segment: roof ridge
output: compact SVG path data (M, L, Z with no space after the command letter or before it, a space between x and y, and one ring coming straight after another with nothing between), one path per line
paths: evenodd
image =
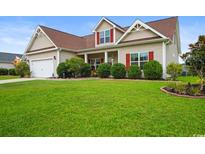
M18 55L24 55L19 53L14 53L4 52L0 52L1 53L9 54Z
M87 37L95 34L94 33L88 34L87 34L80 37L84 37L82 38Z
M80 36L66 32L53 28L41 25L38 26L42 27L47 28L58 32L63 33L67 35L71 35L77 37L82 38L82 36Z
M164 20L167 20L173 18L178 18L178 16L172 16L174 17L170 17L156 20L153 21L145 22L146 24L150 23L157 22Z

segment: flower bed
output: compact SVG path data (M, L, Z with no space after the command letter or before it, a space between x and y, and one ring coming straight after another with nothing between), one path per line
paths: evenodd
M182 97L195 98L205 98L205 88L202 90L200 90L200 85L198 84L192 84L188 83L190 84L178 83L172 83L170 84L165 87L160 88L161 91L169 94Z

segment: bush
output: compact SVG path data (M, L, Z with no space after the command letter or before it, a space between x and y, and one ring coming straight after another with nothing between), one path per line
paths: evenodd
M102 63L104 64L100 64L97 69L97 76L101 78L107 78L111 75L110 74L111 65L107 63Z
M72 76L72 72L70 71L70 67L67 63L63 62L59 64L57 68L57 73L60 78L67 78Z
M182 65L174 63L170 63L167 67L167 75L168 73L171 77L172 78L170 79L175 81L176 80L178 76L182 74Z
M84 63L81 68L80 75L81 73L81 77L90 77L91 75L91 68L89 64L85 63Z
M74 77L80 77L81 75L81 71L84 65L85 64L83 59L78 57L74 57L69 60L66 60L66 64L70 66L70 70L74 75Z
M131 79L136 79L141 77L141 72L140 68L136 65L131 65L128 71L128 78Z
M17 75L20 75L20 77L25 77L30 75L30 71L29 66L26 62L23 61L19 62L16 66L15 70L16 70Z
M116 64L114 64L111 68L111 74L114 78L118 79L125 78L126 74L125 65L124 65L120 63Z
M8 75L8 69L4 68L0 68L0 75Z
M152 79L150 80L157 79L161 79L163 70L162 69L162 65L157 61L151 61L147 62L144 66L144 70L143 68L145 78L148 79Z
M186 90L187 88L186 84L180 82L178 83L170 83L166 86L170 88L175 92L181 94L186 94Z
M14 75L15 77L16 73L16 72L14 68L12 68L8 70L8 74L10 75Z

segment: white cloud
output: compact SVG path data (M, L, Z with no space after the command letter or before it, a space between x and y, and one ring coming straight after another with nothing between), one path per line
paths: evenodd
M14 22L0 22L0 52L4 52L19 53L23 53L33 32L35 28L33 25L35 25L35 24L28 22L18 22L12 21Z

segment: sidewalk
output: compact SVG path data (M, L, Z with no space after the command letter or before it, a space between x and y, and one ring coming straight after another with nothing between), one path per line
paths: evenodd
M0 80L0 84L12 83L19 82L29 81L36 80L45 80L42 78L20 78L18 79L12 79L4 80Z

